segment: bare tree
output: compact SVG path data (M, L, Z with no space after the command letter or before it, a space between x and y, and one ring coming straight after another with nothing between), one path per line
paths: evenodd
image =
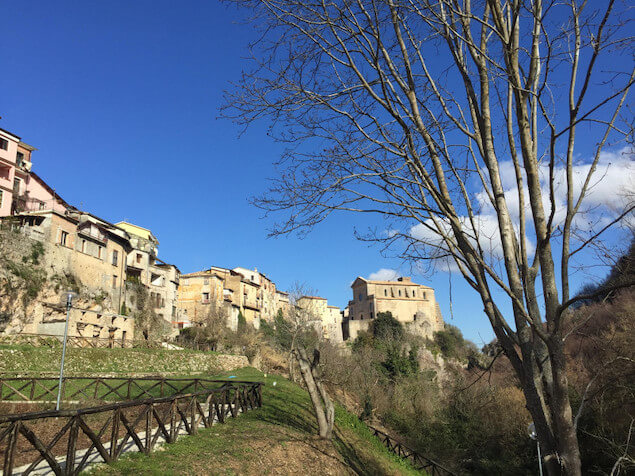
M322 381L319 368L320 360L320 352L318 348L319 339L316 329L321 329L321 320L316 314L314 307L301 300L306 293L301 285L295 284L293 289L290 293L290 304L288 308L285 322L287 327L286 331L290 334L290 351L289 372L291 379L293 374L293 362L297 363L301 375L310 397L317 420L320 438L331 440L335 417L334 406ZM313 348L313 358L308 357L307 348Z
M623 153L632 155L632 117L625 99L634 79L630 31L632 16L626 1L551 0L256 0L236 2L253 12L252 24L262 32L252 47L252 69L245 72L238 86L228 93L223 113L244 127L261 118L272 120L270 135L289 144L269 192L254 203L268 211L285 211L285 218L271 233L305 232L337 210L377 214L389 218L385 231L366 237L400 250L410 260L436 259L462 275L481 298L489 322L521 382L529 411L534 420L549 474L581 474L579 449L568 393L561 321L569 306L583 297L571 295L569 279L572 266L611 229L633 213L632 191L622 191L616 183L611 211L593 192L596 185L609 172L605 147L622 143ZM613 162L626 160L617 153L612 153ZM511 304L512 313L503 312L503 303Z

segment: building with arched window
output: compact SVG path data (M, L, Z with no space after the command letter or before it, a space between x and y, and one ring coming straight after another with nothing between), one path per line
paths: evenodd
M440 308L436 300L433 288L415 283L408 277L401 277L394 281L381 281L369 280L359 277L352 284L353 295L354 299L349 302L344 323L344 339L355 339L359 331L368 329L372 320L376 318L378 313L389 312L411 332L426 337L432 337L433 333L443 329L444 325Z

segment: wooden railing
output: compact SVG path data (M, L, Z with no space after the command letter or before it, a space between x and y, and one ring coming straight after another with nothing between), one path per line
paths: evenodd
M130 378L120 377L63 377L61 399L65 401L88 400L114 401L119 400L137 400L143 398L154 398L196 392L217 388L229 382L225 380L220 380L200 378L184 378L138 377ZM53 401L57 398L59 379L53 378L0 377L0 401ZM249 383L233 380L235 384Z
M165 344L160 341L139 340L121 339L80 336L68 336L67 341L67 345L71 347L82 348L162 348ZM20 333L22 334L11 334L0 336L0 344L12 344L19 345L24 344L39 347L61 347L63 336L59 335Z
M228 416L235 417L240 413L262 406L261 382L236 383L232 382L217 388L159 398L128 401L82 409L38 412L0 416L0 461L5 475L52 472L57 475L77 475L91 463L115 461L124 452L135 451L147 454L160 442L172 443L182 434L195 434L199 427L209 427L218 422L223 423Z
M389 450L400 457L409 461L413 464L416 469L425 471L432 476L455 476L454 473L432 460L422 455L391 437L387 434L371 426L368 426L371 430Z

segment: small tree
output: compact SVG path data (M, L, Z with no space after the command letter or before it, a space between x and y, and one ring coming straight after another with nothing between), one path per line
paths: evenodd
M218 345L226 334L227 333L228 311L219 304L215 303L211 304L205 317L197 328L197 340L207 345L213 351L217 350Z
M288 313L288 317L285 321L285 330L291 338L290 347L290 355L298 365L303 380L311 399L317 420L320 438L331 439L334 423L334 406L321 380L319 370L320 352L318 348L319 340L315 331L316 322L322 322L310 306L301 306L300 299L303 294L299 285L296 285L296 289L290 294L291 305ZM306 348L313 348L313 359L309 358ZM290 364L290 374L292 374L292 368Z

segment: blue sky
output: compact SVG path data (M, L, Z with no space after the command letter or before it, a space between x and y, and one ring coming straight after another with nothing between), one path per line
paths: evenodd
M381 258L379 251L353 239L354 226L363 229L374 223L370 218L339 214L316 228L307 238L266 239L268 221L247 202L248 197L263 192L282 148L266 136L264 127L254 127L239 139L238 130L231 122L217 119L224 89L239 76L252 29L236 23L239 13L216 2L157 1L111 2L69 2L29 1L5 3L0 52L2 59L0 125L39 149L33 156L34 168L66 201L111 221L127 220L151 229L160 240L160 257L188 273L211 265L255 267L269 275L284 290L298 280L342 308L351 296L350 284L357 275L368 276L382 268L399 268L400 262ZM454 320L450 319L447 273L414 278L435 288L445 319L461 328L466 336L480 344L493 336L478 297L463 285L457 275L453 278Z

